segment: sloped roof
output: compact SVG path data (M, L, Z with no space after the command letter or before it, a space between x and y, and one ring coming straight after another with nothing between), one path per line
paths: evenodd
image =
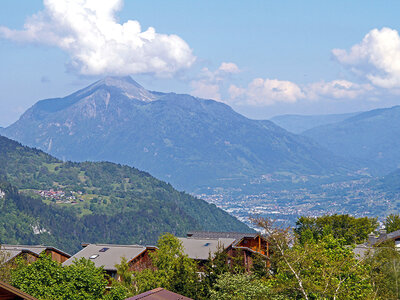
M220 247L227 248L233 244L236 240L232 238L205 239L191 238L178 238L182 243L184 250L185 254L190 258L194 259L207 260L209 257L210 252L212 256L217 252Z
M375 250L374 247L373 247L367 243L362 244L356 245L354 249L353 248L353 253L354 253L356 258L359 259L363 259L368 255L369 255L373 254Z
M4 244L0 246L0 250L6 252L7 256L7 260L10 260L22 253L26 253L27 252L32 254L38 256L44 251L48 250L57 252L67 257L71 257L72 256L56 248L47 246L39 245L12 245Z
M400 230L398 230L387 234L387 237L386 235L387 240L394 239L396 239L400 237Z
M10 261L15 258L22 253L28 253L34 256L38 257L40 256L36 253L28 250L23 249L25 250L6 250L4 251L4 255L2 255L2 261L3 259L5 263L6 262Z
M201 231L192 231L187 233L187 236L193 238L209 238L213 239L222 238L234 238L232 239L240 240L246 237L254 238L259 234L257 233L250 233L230 232L221 232Z
M97 268L103 266L105 270L112 271L116 271L115 265L120 263L123 256L129 261L135 258L146 250L147 248L146 246L138 245L121 245L99 244L90 244L63 263L64 266L71 265L75 259L85 258L92 260Z
M33 300L37 300L37 299L14 287L1 281L0 282L0 299L18 299Z
M155 289L154 289L127 299L125 300L137 300L141 299L150 300L192 300L192 299L181 295L176 293L171 292L162 288L157 288Z

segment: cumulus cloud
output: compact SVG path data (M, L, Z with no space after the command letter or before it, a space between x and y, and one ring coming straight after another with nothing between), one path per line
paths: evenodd
M0 25L0 36L10 40L22 42L44 44L59 47L70 55L72 67L82 74L89 75L109 74L124 75L143 73L152 73L163 76L170 75L181 69L190 67L195 62L195 57L187 43L177 35L170 35L157 33L154 28L150 27L143 32L138 21L130 20L122 24L118 23L114 14L122 8L123 0L44 0L44 10L30 17L26 22L23 30L13 30Z
M307 98L313 100L320 99L324 97L328 98L341 99L354 99L374 89L370 84L358 84L345 80L334 80L329 82L325 82L323 81L309 84L308 86L304 88Z
M239 67L235 64L231 62L224 62L214 71L212 71L207 68L203 68L200 73L197 79L191 82L192 89L191 94L198 97L210 99L221 100L221 95L220 90L224 84L225 81L230 78L231 75L239 73L240 71Z
M218 69L217 72L222 72L229 73L233 74L241 72L240 71L240 70L236 64L229 62L230 63L223 62Z
M192 89L191 94L198 97L202 98L207 99L221 100L220 87L217 83L212 83L205 81L194 81L191 83Z
M344 80L335 80L328 82L323 81L311 83L306 85L298 85L290 81L256 78L248 84L246 88L231 85L228 90L231 100L229 102L242 105L265 106L281 103L295 103L302 99L307 100L313 100L340 99L344 100L357 98L365 94L374 90L373 86L369 84L359 84Z
M337 61L357 74L366 78L373 84L378 87L387 88L393 88L400 87L400 36L396 30L388 28L382 28L381 30L373 29L365 36L361 42L353 46L348 51L343 49L334 49L332 52Z
M257 78L252 81L249 84L246 89L231 85L229 91L230 95L232 99L236 99L242 97L246 103L251 105L260 106L270 105L278 102L282 102L293 103L300 99L304 98L305 95L301 88L296 84L292 82L274 79L267 79Z

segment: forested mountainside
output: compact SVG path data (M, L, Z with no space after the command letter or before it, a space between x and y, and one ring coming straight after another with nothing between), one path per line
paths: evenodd
M332 124L317 127L304 132L304 135L313 139L336 154L347 158L358 159L363 162L364 167L367 167L379 175L383 175L393 171L400 166L400 153L398 150L400 147L400 105L389 108L371 110L357 115L340 122Z
M195 187L214 186L240 179L247 183L253 178L269 173L282 172L305 175L310 174L323 175L339 173L346 174L353 165L347 161L340 159L308 138L290 133L269 121L251 120L237 113L229 106L220 102L172 93L149 92L129 77L108 77L64 98L49 99L40 101L24 113L17 122L2 130L2 134L29 146L36 147L62 159L77 161L109 161L130 165L149 172L158 178L165 180L182 189L193 191Z
M230 231L249 231L248 227L217 207L187 194L176 190L169 184L156 179L149 174L131 167L105 162L85 162L81 163L63 162L39 150L30 148L4 137L0 137L0 174L1 180L0 243L48 243L72 252L78 249L81 242L97 242L127 244L138 243L154 243L162 232L169 232L183 236L187 231L195 229Z

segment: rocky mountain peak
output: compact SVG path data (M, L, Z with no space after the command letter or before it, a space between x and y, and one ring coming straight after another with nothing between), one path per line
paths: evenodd
M108 76L98 81L91 85L87 89L81 90L81 94L104 88L112 88L116 89L121 93L129 98L134 99L140 100L146 102L154 101L157 97L143 87L129 76L120 77L116 76Z

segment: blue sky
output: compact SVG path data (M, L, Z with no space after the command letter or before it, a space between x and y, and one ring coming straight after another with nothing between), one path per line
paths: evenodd
M18 119L21 113L40 99L64 96L107 75L130 75L148 89L192 94L225 102L248 117L261 119L284 113L316 114L357 111L399 104L400 84L400 57L399 17L400 1L254 1L120 0L98 1L88 0L2 0L0 14L0 126L6 126ZM143 36L130 27L114 29L130 20L139 21L142 33L152 26L158 34L140 49L135 43L143 43ZM117 34L107 32L111 28L121 34L118 44L105 50L93 44L109 43ZM38 31L22 31L25 23L44 26ZM85 18L92 20L90 24L75 17L72 7ZM79 10L78 4L86 6L99 14ZM26 19L41 11L43 16L31 21ZM72 28L75 20L83 22L80 28ZM71 45L65 46L66 36L73 39ZM69 24L60 23L60 15L64 16ZM99 30L100 37L86 33ZM65 12L63 5L71 5ZM146 42L151 32L144 35ZM109 23L110 16L115 18Z

